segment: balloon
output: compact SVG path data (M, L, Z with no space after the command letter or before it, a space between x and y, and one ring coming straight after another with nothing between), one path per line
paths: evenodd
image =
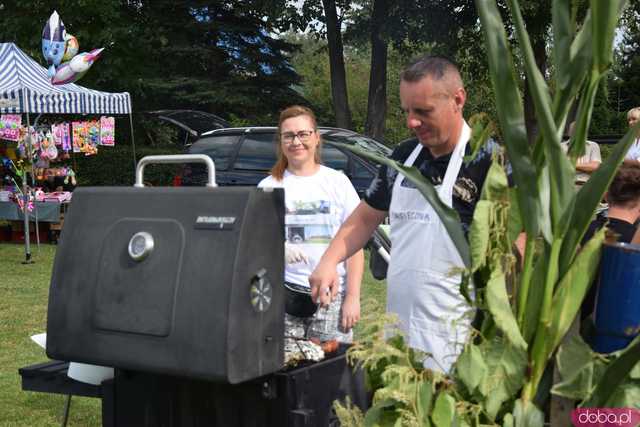
M70 61L78 52L79 48L79 43L75 36L74 36L66 32L65 37L65 47L64 54L62 60L64 62Z
M84 52L75 56L68 62L64 63L58 67L55 74L51 80L52 84L57 85L72 83L82 78L97 59L98 59L104 48L96 49L89 52Z
M55 68L61 63L65 50L65 34L66 34L64 25L56 11L54 11L49 18L43 29L42 38L42 49L43 55L49 66L49 74L51 78L55 72Z

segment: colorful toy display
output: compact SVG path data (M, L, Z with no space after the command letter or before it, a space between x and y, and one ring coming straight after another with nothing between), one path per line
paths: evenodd
M9 114L5 115L0 115L0 139L5 139L11 141L17 141L20 139L21 115L16 115Z
M100 144L104 146L115 146L115 136L114 132L115 128L115 121L114 117L104 117L104 116L100 118Z

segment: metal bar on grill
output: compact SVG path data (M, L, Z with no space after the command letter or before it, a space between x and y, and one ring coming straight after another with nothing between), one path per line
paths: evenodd
M215 180L215 165L212 159L208 156L201 154L186 154L184 155L158 155L146 156L139 161L136 170L136 181L133 187L144 187L143 178L145 166L149 164L169 164L192 163L204 163L207 167L208 172L207 187L217 187Z

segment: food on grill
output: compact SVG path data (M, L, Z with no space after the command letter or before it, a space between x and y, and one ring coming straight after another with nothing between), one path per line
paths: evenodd
M320 345L314 343L308 340L292 338L287 337L285 340L285 347L284 351L285 357L285 366L293 367L298 365L299 362L306 361L319 361L325 359L325 354Z
M325 342L321 344L321 347L325 354L327 354L334 353L338 348L338 341L334 339L335 340L330 340Z

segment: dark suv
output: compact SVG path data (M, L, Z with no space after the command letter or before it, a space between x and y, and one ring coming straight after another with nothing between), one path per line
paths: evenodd
M216 181L220 186L239 185L257 185L269 172L276 160L276 127L243 127L239 128L222 128L202 133L196 141L186 147L186 154L206 154L214 160L216 168ZM386 156L390 154L391 150L379 142L351 131L337 128L319 127L323 139L322 160L324 165L344 172L351 181L361 197L376 173L377 165L341 147L341 144L356 146L374 153ZM205 181L204 170L196 164L186 168L182 178L182 185L202 185Z

